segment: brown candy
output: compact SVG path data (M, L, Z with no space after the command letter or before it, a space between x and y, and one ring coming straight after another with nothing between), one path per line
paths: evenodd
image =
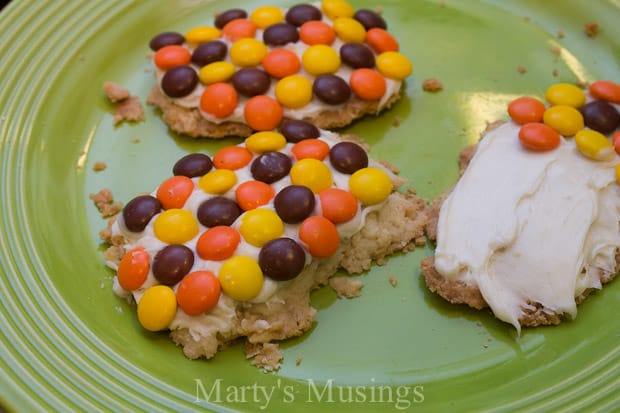
M341 142L330 148L329 158L332 165L337 171L348 174L352 174L358 170L368 166L368 155L360 146L352 142Z
M299 27L304 23L308 21L315 20L322 20L322 15L321 11L317 8L309 4L300 4L292 7L287 11L285 18L286 22Z
M221 29L228 23L233 20L238 19L244 19L248 16L246 11L242 9L234 8L236 9L230 9L219 14L217 16L214 23L217 28Z
M237 92L247 97L251 97L265 93L269 88L271 81L269 75L263 71L255 68L244 68L239 70L233 75L232 80L233 85Z
M303 248L295 241L289 238L279 238L270 241L263 246L259 254L259 265L263 273L270 278L279 281L291 280L300 274L304 267L306 258Z
M345 102L350 98L351 90L347 82L338 76L331 74L326 74L324 75L320 75L314 80L313 87L313 93L322 101L329 104L334 105L340 104Z
M277 181L283 177L287 176L292 166L292 161L288 156L280 152L267 152L257 157L251 164L251 172L254 179L270 184Z
M125 205L122 212L123 220L126 228L132 232L142 232L154 216L160 212L162 208L162 206L159 200L149 195L143 195L134 198Z
M226 57L228 48L226 44L217 40L215 40L200 44L193 52L191 58L191 62L201 67L213 62L222 61Z
M161 82L161 88L169 97L178 98L189 95L195 88L199 81L197 73L189 66L177 66L167 71L164 75Z
M315 205L315 198L314 194L308 187L300 185L292 185L282 189L274 199L274 206L277 213L284 222L291 224L300 223L313 212Z
M270 26L263 32L263 40L266 45L273 46L282 46L288 43L296 43L299 39L299 34L296 27L294 25L287 23L278 23Z
M154 277L163 285L172 286L178 283L191 269L194 263L194 255L191 249L183 245L176 244L172 244L166 246L155 255L152 264L152 269Z
M307 139L317 138L320 136L320 132L318 128L313 124L305 121L299 120L289 119L291 120L285 120L280 127L280 132L284 135L288 142L295 143Z
M152 38L149 44L150 50L156 51L166 46L173 45L181 45L185 40L184 36L179 33L175 32L163 32Z

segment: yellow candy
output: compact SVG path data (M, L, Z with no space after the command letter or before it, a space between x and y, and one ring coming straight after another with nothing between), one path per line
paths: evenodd
M139 322L146 330L153 331L158 331L167 329L174 318L176 314L177 306L176 296L173 290L169 287L162 285L157 285L148 288L141 297L137 307L137 313Z
M236 256L227 260L222 266L218 275L219 280L224 293L234 300L245 301L255 298L261 291L263 286L264 280L263 274L257 262L251 258L246 256Z
M330 74L336 72L340 66L341 62L338 52L332 47L325 45L312 45L306 49L302 56L302 64L304 68L309 74L317 76L323 74Z
M222 61L211 63L201 68L198 74L200 81L204 84L208 85L214 83L227 81L235 72L235 66L229 62Z
M389 51L380 54L376 59L376 66L380 73L386 77L398 80L401 80L410 75L413 70L412 64L406 56L398 52L393 51Z
M615 170L615 174L617 183L620 184L620 163L616 165Z
M311 189L315 195L332 186L333 180L330 169L322 162L316 159L310 158L305 158L295 163L292 167L290 171L291 182L295 185L302 185Z
M155 220L153 229L156 237L163 242L171 244L182 244L192 239L197 235L199 230L197 222L193 215L190 211L172 208L165 211L158 215Z
M578 149L585 156L594 160L601 161L607 161L614 158L615 151L613 146L609 139L604 135L596 131L588 129L583 129L575 134L575 142ZM618 169L616 169L617 174Z
M224 194L237 183L237 177L234 171L226 169L215 169L202 176L198 182L198 187L202 189L205 192L211 194Z
M254 10L250 15L250 20L260 29L265 29L270 26L274 24L279 23L284 21L284 15L281 9L277 7L271 6L262 6Z
M292 75L281 79L277 83L275 89L275 96L282 105L289 108L297 109L303 107L309 103L312 99L313 94L312 89L312 83L305 77L298 75Z
M185 35L185 39L189 44L196 45L220 38L221 34L220 30L214 27L208 26L203 26L190 29Z
M367 167L358 170L350 177L349 182L350 191L359 199L362 204L367 205L374 205L383 202L390 194L392 190L392 183L388 175L380 169L371 167Z
M545 96L547 100L552 106L559 105L564 105L571 106L575 108L581 108L585 103L586 97L583 91L575 85L564 83L559 83L551 86L547 89Z
M354 15L355 11L351 5L347 2L343 0L322 0L321 7L326 16L330 19L333 20L340 17L351 17Z
M258 66L268 51L266 45L258 40L253 38L243 38L232 44L230 51L230 56L234 64L244 67Z
M366 31L364 27L361 23L354 19L349 17L339 17L334 20L333 26L339 38L343 41L347 43L351 42L360 43L364 43L366 35Z
M571 106L561 105L557 105L546 109L543 115L543 122L554 129L563 136L572 136L584 128L584 122L582 114L578 110Z
M246 148L252 152L261 154L262 153L282 150L286 145L286 138L280 133L268 131L263 131L252 134L245 141Z
M280 237L284 231L284 225L277 213L271 210L262 208L259 208L248 211L242 215L239 230L245 240L250 244L257 247L261 247L269 241Z

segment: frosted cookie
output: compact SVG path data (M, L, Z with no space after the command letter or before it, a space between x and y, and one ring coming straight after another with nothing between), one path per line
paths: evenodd
M618 251L620 247L620 188L617 182L620 178L620 134L617 130L620 125L620 84L599 80L590 86L588 94L571 84L555 84L546 93L547 105L535 98L523 97L515 100L507 107L512 120L489 129L475 148L468 148L461 156L462 176L452 190L432 204L427 234L438 243L434 257L422 261L422 271L428 288L452 303L463 303L478 309L489 306L497 318L514 325L518 331L521 327L560 323L565 317L574 318L577 313L577 305L591 292L614 278L619 269Z
M137 302L138 319L144 328L151 331L169 330L172 338L189 358L212 357L235 338L246 337L252 355L259 346L302 334L312 326L317 311L310 305L310 291L325 283L341 268L350 273L359 273L370 268L372 260L379 260L396 251L411 249L422 238L426 219L424 202L413 194L394 191L403 182L385 167L369 158L360 144L302 121L284 121L279 131L265 131L252 134L242 145L222 147L212 157L198 152L184 157L173 166L174 176L164 181L149 195L140 195L127 203L119 216L101 236L111 245L105 255L108 265L116 271L114 289L117 294ZM278 368L274 363L266 368Z
M173 131L194 137L217 138L230 135L248 136L254 131L273 130L284 119L302 119L326 129L341 127L366 114L377 114L399 99L402 82L412 71L412 64L399 50L398 42L387 29L386 21L374 11L362 9L356 11L344 0L325 0L318 5L300 4L287 9L271 6L260 7L249 13L240 9L227 10L217 16L212 25L190 28L184 35L176 32L161 33L151 40L156 82L147 101L160 108L163 119Z

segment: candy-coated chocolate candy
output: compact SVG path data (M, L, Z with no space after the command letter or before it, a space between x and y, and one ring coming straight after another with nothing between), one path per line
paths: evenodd
M277 281L285 281L293 279L300 274L305 265L306 257L303 249L295 240L288 238L280 238L270 241L264 245L259 254L259 265L264 275Z
M189 177L189 178L201 176L210 171L212 167L212 160L208 155L200 153L192 153L185 156L178 160L173 167L173 174Z
M123 221L126 228L132 232L142 232L154 216L160 212L162 208L160 201L149 195L142 195L134 198L126 204L122 211Z
M247 211L241 218L239 230L245 240L250 244L257 247L261 247L269 241L279 237L283 234L284 228L283 223L279 216L272 210L262 208L258 208Z
M340 49L340 56L343 62L349 66L355 68L373 68L375 64L375 57L372 51L365 45L358 43L345 43Z
M616 109L612 105L605 101L600 100L588 103L580 110L584 118L584 122L586 126L599 132L606 135L612 133L620 124L620 115Z
M194 263L194 254L191 249L183 245L177 244L171 244L166 246L156 254L153 260L152 268L154 277L163 285L173 286L179 282L191 269Z
M166 46L173 45L181 45L184 43L185 39L183 35L177 32L163 32L152 38L149 44L150 50L156 51Z
M185 35L185 39L187 43L194 46L207 42L212 41L221 37L221 33L219 29L211 26L200 26L190 29Z
M223 42L218 40L208 42L204 43L195 48L192 53L191 62L201 67L211 63L224 60L228 51L227 45Z
M355 11L351 5L347 1L343 0L323 0L321 4L321 8L324 14L332 21L340 17L352 17Z
M309 122L301 120L288 119L284 121L280 127L280 132L285 136L287 141L293 143L298 142L305 139L317 138L320 136L320 132L318 128L313 124Z
M225 193L237 183L237 176L232 170L226 169L217 169L209 172L202 177L198 182L198 186L205 192L209 194L220 195Z
M196 251L200 257L205 260L220 261L230 258L234 253L238 246L241 240L239 232L235 229L228 226L215 226L202 233L199 238L196 244Z
M155 52L154 58L154 62L157 67L162 70L169 70L177 66L189 65L191 59L191 55L189 51L182 46L176 45L169 45L161 48Z
M287 12L285 16L285 20L289 23L293 25L298 27L308 21L321 20L322 14L320 10L314 6L309 4L299 4L290 8Z
M230 57L233 63L242 67L259 66L263 58L267 53L267 48L263 42L253 38L243 38L233 43L230 49Z
M546 99L552 106L559 105L564 105L579 108L585 104L586 98L585 93L581 89L574 85L566 83L557 83L548 88L545 94Z
M213 158L213 163L216 169L222 169L237 170L247 165L252 159L252 153L246 148L239 146L225 146L216 152Z
M198 76L200 80L203 84L209 85L215 83L224 82L231 78L235 72L235 67L232 63L224 61L217 61L204 66L200 70Z
M391 79L402 80L409 76L413 70L413 66L407 57L398 52L390 51L379 54L376 59L377 70L383 75Z
M383 29L377 27L371 29L366 32L366 41L374 50L377 54L383 53L389 51L399 51L399 45L397 41L390 33Z
M176 294L178 305L185 313L191 316L196 316L208 312L216 306L219 300L221 287L218 279L211 271L196 271L187 275L180 283Z
M175 317L177 308L177 301L175 293L170 287L162 285L155 285L147 289L142 296L137 306L137 313L139 322L146 330L155 332L167 329Z
M358 202L355 196L351 192L338 188L329 188L319 193L319 198L321 207L322 215L335 224L343 223L352 219L356 214L358 210Z
M308 187L300 185L292 185L284 188L278 193L274 199L274 206L278 214L283 221L290 224L294 224L299 223L309 216L313 212L315 205L315 197L313 193Z
M336 50L329 46L321 44L309 46L302 55L302 64L305 70L312 75L328 74L336 72L340 66L341 63L339 55Z
M300 39L305 43L309 45L331 45L334 41L336 37L336 33L333 27L322 21L316 21L312 20L301 25L299 32Z
M225 37L234 42L235 41L246 38L254 38L257 28L255 24L250 20L241 18L232 20L223 27L222 32Z
M301 67L301 63L297 55L292 51L285 49L274 49L267 54L262 60L262 64L266 72L273 77L277 79L292 75L298 72Z
M252 163L250 170L255 180L270 184L279 180L288 175L289 172L292 165L291 159L285 154L281 152L266 152L257 157Z
M189 66L185 65L183 66L176 66L167 71L162 78L161 83L162 90L170 97L174 98L178 98L186 96L193 92L198 82L199 78L194 69Z
M268 74L261 70L256 68L243 68L234 73L232 78L232 82L237 92L245 96L250 97L263 94L269 89L271 81Z
M350 176L349 183L350 191L359 199L362 204L367 205L374 205L382 202L388 197L392 190L392 183L389 177L383 170L373 167L361 168Z
M247 101L244 110L244 117L249 126L253 129L259 131L268 131L276 128L282 119L283 111L282 107L278 101L270 97L262 95L258 95L251 98Z
M350 76L349 81L352 90L360 99L367 100L377 100L383 97L387 89L387 85L384 77L378 72L374 70L366 68L360 68L353 71Z
M165 209L178 208L182 208L194 189L194 182L189 178L185 176L173 176L162 183L158 188L156 194L157 198Z
M264 281L264 277L259 265L254 259L246 256L235 256L226 261L222 266L219 272L218 277L222 289L226 295L235 300L242 301L247 301L253 299L261 292Z
M366 35L366 30L362 24L356 20L352 18L348 17L339 17L333 22L334 28L338 37L344 42L363 43L365 39Z
M345 102L350 98L351 90L347 82L340 77L332 74L324 74L316 77L312 86L312 90L317 97L323 102L333 105L341 104Z
M255 133L246 138L245 145L251 151L257 153L263 153L267 152L278 151L286 146L286 138L278 132L266 131Z
M546 108L543 102L538 99L530 97L520 97L510 102L508 106L508 111L509 115L515 123L523 125L524 124L532 122L541 122Z
M200 107L203 111L212 115L218 118L224 118L231 115L237 106L238 100L238 96L233 86L227 83L219 82L207 86L201 96L200 103Z
M296 27L288 23L279 23L269 26L263 33L263 39L264 43L270 46L282 46L288 43L296 43L299 39L299 34Z
M575 142L578 149L583 155L591 159L599 161L608 161L614 158L615 154L614 146L606 136L594 130L585 129L578 132L575 136Z
M269 184L259 181L254 180L252 181L246 181L242 183L236 188L235 193L237 202L244 211L252 210L268 203L275 195L275 190Z
M330 149L329 145L325 141L318 139L306 139L297 143L292 146L291 151L296 160L311 158L316 159L321 161L326 158L329 153Z
M319 258L325 258L329 257L335 253L339 246L339 234L337 229L333 223L323 216L311 216L303 221L299 228L299 238L304 244L309 253L314 257Z
M125 253L120 262L117 272L118 282L122 288L128 291L132 291L141 287L147 278L150 266L150 258L148 253L141 247L137 247Z
M571 106L563 105L555 105L546 110L543 115L543 122L553 128L559 133L564 136L572 136L584 127L584 120L582 115L578 110Z
M300 160L294 164L290 171L291 181L294 185L303 185L309 187L314 193L318 193L332 186L333 180L330 169L322 162L318 160L310 158Z
M521 127L518 135L521 143L525 148L535 151L547 151L558 147L561 141L559 133L552 127L543 123L532 122L526 124Z
M612 81L604 80L599 80L594 82L590 85L589 90L590 95L594 98L604 100L613 103L620 104L620 84Z
M275 91L275 95L278 100L283 106L294 109L298 109L307 105L312 99L312 83L306 77L299 75L291 75L279 80L276 84Z
M198 224L193 215L190 211L179 209L169 209L156 216L154 223L154 234L160 241L171 244L183 244L189 241L198 234Z
M215 26L219 29L223 29L230 21L238 19L244 19L248 17L247 13L244 9L235 8L234 9L230 9L223 12L217 15L214 22Z
M331 165L339 172L347 174L352 174L358 170L368 166L368 156L365 150L360 146L352 142L339 142L330 149L329 157Z
M364 27L367 31L373 28L379 28L387 30L387 25L384 19L380 15L375 12L371 10L365 9L359 9L354 14L353 18L360 22Z
M277 23L284 21L284 15L281 9L277 7L273 6L261 6L254 10L250 15L250 20L255 23L257 27L261 29L265 29Z
M221 196L217 196L209 199L200 204L197 210L197 217L199 222L206 227L225 226L231 226L243 211L236 202L227 198Z

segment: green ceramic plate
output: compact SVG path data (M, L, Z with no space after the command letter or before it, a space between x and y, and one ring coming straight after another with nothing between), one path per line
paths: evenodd
M432 252L429 248L394 257L361 276L365 285L362 298L338 301L328 288L314 294L313 303L320 309L315 330L284 344L285 364L277 374L263 374L246 362L240 345L232 346L211 361L188 361L164 334L146 334L136 322L135 309L111 293L112 275L103 265L97 231L105 225L87 195L109 186L119 201L150 190L168 175L175 159L193 150L212 151L237 141L198 142L171 135L150 107L145 123L112 127L112 109L100 91L104 80L116 80L144 99L152 82L145 46L155 33L212 22L213 13L232 6L225 1L13 1L0 15L0 357L0 404L10 411L205 411L353 411L610 410L620 405L620 283L615 282L580 305L578 318L559 327L528 329L518 338L511 327L495 320L490 314L447 304L425 290L418 268L419 260ZM393 109L377 117L366 117L345 130L363 136L372 146L372 155L395 163L423 197L432 198L451 185L457 177L456 155L461 147L477 140L486 123L504 116L504 106L514 95L541 94L552 82L620 78L620 4L617 0L511 1L352 0L356 8L382 6L383 13L416 69L407 83L405 96ZM434 95L421 91L422 80L433 77L441 80L445 90ZM584 35L583 25L595 21L601 29L594 39ZM242 0L234 4L252 10L262 2ZM107 170L97 173L91 170L95 161L107 162ZM388 281L393 274L399 283L393 288ZM276 4L291 5L291 0L273 0Z

